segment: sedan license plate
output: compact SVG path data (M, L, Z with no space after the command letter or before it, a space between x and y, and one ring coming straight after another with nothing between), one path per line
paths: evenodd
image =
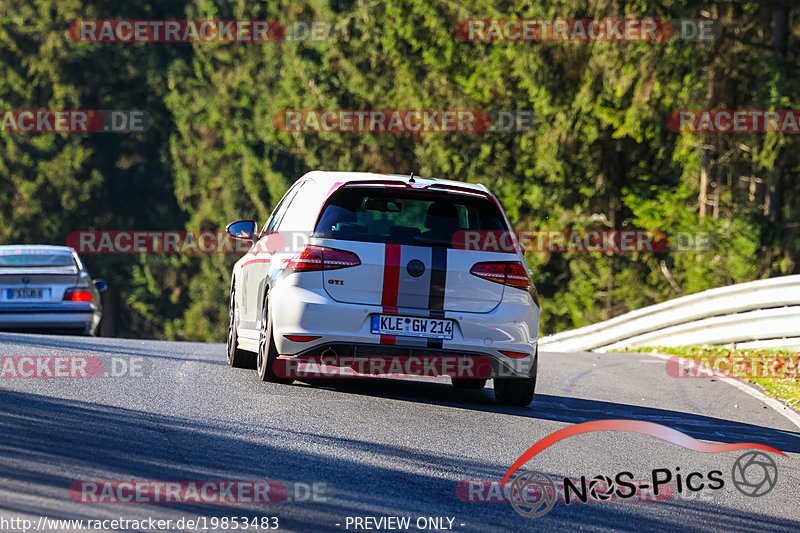
M371 332L375 334L431 338L452 340L453 336L453 321L448 319L424 318L376 314L372 316Z
M5 289L5 300L41 300L49 297L50 288L16 288L12 289Z

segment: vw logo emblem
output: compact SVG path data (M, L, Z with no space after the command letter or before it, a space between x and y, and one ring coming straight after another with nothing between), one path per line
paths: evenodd
M425 266L423 262L417 259L415 259L410 261L407 265L407 270L409 274L413 277L418 277L422 275L425 271Z
M22 283L27 285L30 281L29 277L25 276L22 279Z

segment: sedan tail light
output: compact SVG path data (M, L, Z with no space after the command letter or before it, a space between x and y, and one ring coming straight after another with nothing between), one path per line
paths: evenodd
M520 261L516 261L502 262L484 262L475 264L471 269L469 273L486 280L525 290L528 290L530 286L530 280L527 271Z
M92 295L91 291L84 289L74 288L70 288L65 291L62 301L83 302L92 302Z
M286 268L290 270L299 271L310 271L333 270L357 266L361 264L360 258L355 254L351 252L312 245L306 245L302 251L301 251L291 259Z

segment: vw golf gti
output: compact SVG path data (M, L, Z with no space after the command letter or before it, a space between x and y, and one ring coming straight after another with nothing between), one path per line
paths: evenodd
M280 361L306 356L414 358L421 361L442 356L486 360L490 373L468 377L450 374L454 387L483 389L489 376L494 380L495 399L501 404L528 405L532 400L536 381L539 302L521 249L513 237L508 220L495 197L482 185L445 180L385 174L313 171L300 178L283 197L259 233L254 220L239 220L226 226L231 237L252 241L252 248L233 266L227 345L230 366L255 368L261 380L287 382L287 376L278 371ZM496 233L511 237L512 249L473 249L459 245L463 232Z

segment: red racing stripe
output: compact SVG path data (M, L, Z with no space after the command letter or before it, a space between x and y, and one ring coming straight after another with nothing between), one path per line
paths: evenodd
M396 314L399 288L401 246L396 244L385 244L384 270L381 303L383 307L383 313L388 314ZM396 344L396 336L392 335L381 335L379 344L392 345Z

